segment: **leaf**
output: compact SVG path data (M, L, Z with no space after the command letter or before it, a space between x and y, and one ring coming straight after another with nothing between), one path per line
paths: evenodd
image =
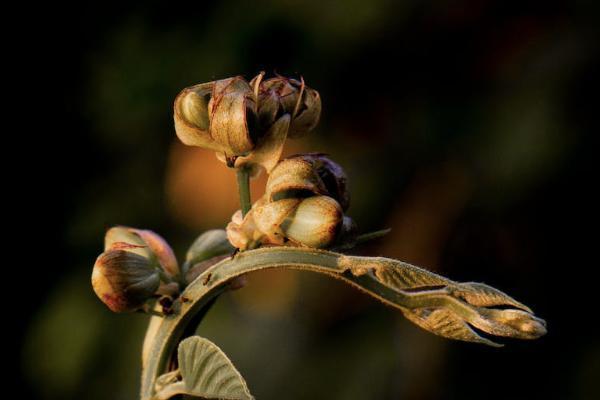
M210 399L243 400L249 400L254 399L249 390L243 378L220 348L207 339L197 336L192 336L182 341L179 346L178 353L179 370L164 374L157 378L155 386L158 393L153 397L157 400L165 400L177 394L183 394ZM180 374L181 380L176 379Z
M401 290L412 289L431 286L444 286L452 284L452 281L434 273L407 263L398 262L392 263L382 263L374 269L375 275L379 281L394 289Z
M532 313L531 309L523 304L515 300L506 294L499 290L482 283L472 282L465 283L460 283L453 287L453 295L464 300L470 304L478 307L505 306L513 306L519 309Z
M428 309L403 310L405 317L422 328L439 336L452 339L464 341L481 343L495 347L502 347L502 345L494 342L477 334L466 322L452 311L448 309L440 308Z

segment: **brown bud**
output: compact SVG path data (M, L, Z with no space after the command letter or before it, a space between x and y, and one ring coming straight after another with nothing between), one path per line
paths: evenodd
M280 161L270 174L266 189L267 197L273 201L286 198L306 197L312 195L327 195L338 201L344 211L349 207L350 196L347 186L347 176L340 166L323 154L317 153L295 155Z
M321 111L321 100L318 92L306 86L303 80L299 81L280 76L263 81L260 86L259 103L265 102L269 105L264 108L270 111L264 113L267 118L267 122L272 117L274 121L276 115L287 113L291 115L291 121L288 136L292 138L300 137L311 131L317 124L319 120ZM274 97L278 100L279 106L278 110L273 114L274 109L273 102ZM261 108L259 104L259 113Z
M327 196L317 196L304 199L299 203L293 215L289 215L282 225L284 235L291 240L297 243L308 247L317 248L326 248L333 244L340 229L343 217L343 212L338 202L332 198Z
M233 245L243 250L254 248L262 244L272 244L279 245L286 244L318 248L327 248L334 243L341 229L343 222L343 212L336 200L327 196L316 196L302 199L286 199L270 202L262 202L255 204L248 214L240 221L239 215L234 217L227 227L228 238Z
M255 147L255 141L252 137L251 129L255 119L256 108L255 97L249 84L241 77L235 77L193 86L182 90L174 101L174 118L176 133L184 144L202 147L224 153L226 157L239 156L247 153Z

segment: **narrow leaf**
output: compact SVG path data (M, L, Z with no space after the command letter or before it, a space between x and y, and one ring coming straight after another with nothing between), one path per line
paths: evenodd
M450 310L441 308L427 309L403 310L404 316L411 321L422 328L427 330L439 336L452 339L464 341L480 343L496 347L501 347L503 346L494 342L477 334L465 321Z
M513 306L519 309L532 313L531 309L523 304L515 300L506 294L499 290L482 283L472 282L468 282L466 283L461 283L456 285L453 291L454 296L461 298L470 304L480 307L503 306Z
M399 262L393 263L382 263L375 268L374 272L377 279L386 285L394 289L401 290L412 289L431 286L445 286L453 283L453 282L441 276L434 273L407 263Z

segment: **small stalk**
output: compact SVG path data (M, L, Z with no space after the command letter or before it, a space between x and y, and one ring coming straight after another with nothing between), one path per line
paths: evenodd
M240 200L240 205L243 217L250 211L251 207L250 182L249 168L243 166L236 169L236 175L237 181Z
M379 231L370 232L357 236L355 241L356 245L361 244L365 242L371 241L382 237L389 233L392 230L388 228L387 229L377 230Z

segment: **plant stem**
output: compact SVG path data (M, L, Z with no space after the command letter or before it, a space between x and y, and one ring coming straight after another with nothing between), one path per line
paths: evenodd
M203 309L228 288L228 281L243 274L254 271L273 268L299 269L322 273L344 281L385 303L401 310L426 306L435 307L448 307L467 318L474 317L474 310L462 302L450 296L444 289L415 291L410 292L397 290L383 284L370 274L364 274L357 276L352 273L353 268L374 268L380 265L392 263L398 268L406 268L404 263L391 259L348 256L331 252L313 249L286 247L273 247L247 251L238 254L234 257L223 260L198 276L185 290L180 297L188 300L180 303L174 314L159 319L152 317L144 345L141 400L151 400L154 393L154 383L158 376L166 372L168 361L188 326Z
M240 200L240 205L242 213L242 218L246 215L251 208L251 200L250 189L249 180L250 182L249 170L247 167L243 166L236 169L236 175L237 181Z

